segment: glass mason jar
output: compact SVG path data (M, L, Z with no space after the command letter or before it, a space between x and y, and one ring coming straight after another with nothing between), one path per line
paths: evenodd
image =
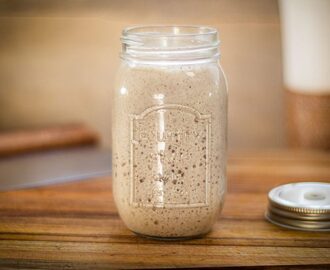
M139 26L125 29L122 34L122 60L118 75L113 101L113 193L120 216L129 229L138 234L158 238L174 239L200 236L210 231L223 205L226 188L226 145L227 123L227 93L226 80L219 64L219 41L216 29L196 26Z

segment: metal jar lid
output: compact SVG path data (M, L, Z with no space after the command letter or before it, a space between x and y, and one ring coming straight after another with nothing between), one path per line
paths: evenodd
M279 186L271 190L268 195L269 202L267 211L265 215L266 219L272 223L280 226L292 229L314 231L330 231L330 183L312 182L302 182L298 183L293 183Z

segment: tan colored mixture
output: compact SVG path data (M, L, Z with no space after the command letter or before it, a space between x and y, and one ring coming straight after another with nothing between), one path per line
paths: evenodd
M200 65L163 67L133 66L122 66L119 76L119 84L115 93L113 128L113 184L115 201L121 217L127 226L134 232L146 235L160 237L186 237L204 234L210 230L223 204L226 187L226 117L227 104L224 78L220 75L216 64L204 64Z

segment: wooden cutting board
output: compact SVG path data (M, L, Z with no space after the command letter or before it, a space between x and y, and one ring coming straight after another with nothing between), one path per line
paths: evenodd
M47 127L7 131L0 132L0 158L20 154L32 152L38 152L46 150L66 148L87 145L96 145L99 140L98 134L83 124L75 123L77 124L67 124L55 125Z
M280 184L295 181L319 181L330 182L330 153L286 151L272 151L264 152L251 151L230 155L228 168L229 186L225 207L212 232L200 239L178 242L161 242L139 237L130 232L120 220L113 201L110 178L103 178L43 188L0 193L0 266L4 268L81 269L186 267L264 266L268 269L330 269L330 233L304 232L285 229L273 225L264 220L264 213L267 203L267 192L273 187Z

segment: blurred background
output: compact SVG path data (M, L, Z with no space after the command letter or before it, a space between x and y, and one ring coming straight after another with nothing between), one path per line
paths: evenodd
M0 1L0 127L2 131L13 129L47 126L53 124L79 122L85 123L101 135L101 142L106 148L111 148L111 93L113 89L115 76L119 63L119 53L121 49L120 37L122 28L137 24L204 24L219 28L221 43L221 63L227 76L229 87L229 149L282 147L286 145L283 112L283 95L281 63L281 45L279 11L277 0L169 0L165 1L151 0L136 1L138 0L82 1L70 0L66 1L54 0L46 1L26 0L24 1Z
M84 123L100 135L101 145L111 149L111 98L115 76L119 63L119 53L121 49L120 37L123 27L139 24L193 24L210 25L219 29L221 42L221 63L227 76L229 87L229 150L239 149L282 148L287 147L289 139L287 128L285 86L283 81L280 8L282 4L275 0L169 0L165 1L153 0L108 0L83 0L55 0L43 1L39 0L5 1L0 0L0 131L5 132L15 130L69 123ZM328 117L321 113L323 121L327 121ZM329 111L329 101L324 108ZM322 27L328 29L329 24Z

